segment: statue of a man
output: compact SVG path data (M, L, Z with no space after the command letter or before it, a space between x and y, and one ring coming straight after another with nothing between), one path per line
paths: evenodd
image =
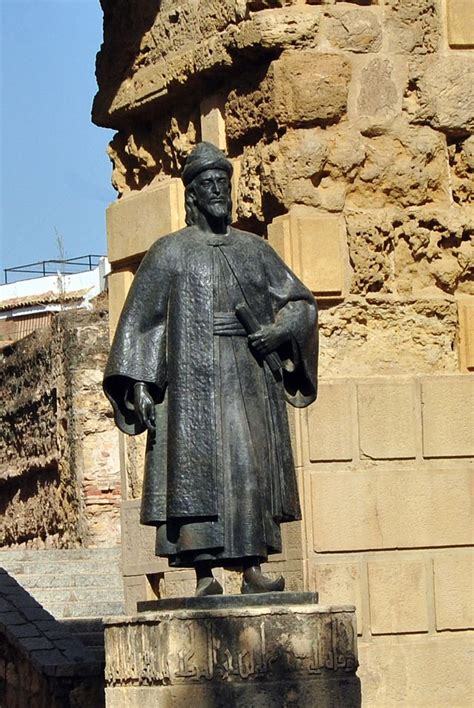
M183 171L187 228L158 239L147 252L136 274L117 328L104 378L104 389L113 406L116 423L122 431L132 436L148 430L140 523L156 526L156 555L168 558L171 567L194 567L197 579L196 596L222 593L222 587L212 574L213 567L237 567L243 570L242 593L283 590L284 578L272 579L261 572L260 564L271 554L281 552L280 523L301 519L285 402L301 408L310 404L316 397L317 340L316 335L316 305L311 293L286 266L263 238L230 227L232 166L223 153L210 143L199 143L189 155Z

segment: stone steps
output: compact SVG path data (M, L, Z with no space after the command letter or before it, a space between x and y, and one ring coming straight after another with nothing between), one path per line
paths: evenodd
M49 612L58 620L72 618L99 619L104 616L120 614L124 612L124 598L120 564L120 547L110 548L52 549L39 551L29 550L0 550L0 565L12 576Z
M104 573L90 573L74 574L70 572L66 573L61 568L61 576L54 573L34 574L26 574L25 583L33 590L39 590L52 591L56 588L65 590L95 588L99 589L104 587ZM110 590L122 590L122 578L117 574L112 576L108 575L107 580L107 588ZM0 553L0 566L2 559ZM23 575L17 571L17 575Z
M124 606L123 602L106 601L108 602L80 603L73 602L69 603L52 603L48 605L45 603L39 603L57 619L82 618L86 619L91 618L99 618L124 614Z

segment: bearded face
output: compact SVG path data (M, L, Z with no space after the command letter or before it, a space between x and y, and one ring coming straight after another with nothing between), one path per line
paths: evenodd
M202 213L213 218L220 218L229 217L231 209L231 205L230 182L228 174L223 170L217 169L210 169L202 172L194 179L191 188L195 207Z

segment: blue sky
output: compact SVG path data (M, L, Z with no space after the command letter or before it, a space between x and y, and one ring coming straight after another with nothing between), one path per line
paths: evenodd
M0 198L0 268L58 257L56 232L62 236L67 258L89 253L106 254L105 209L116 197L110 184L111 166L105 150L114 132L93 126L90 119L91 105L96 89L94 70L95 56L102 40L102 12L98 0L0 0L1 63L0 68L1 133L0 156L1 167Z

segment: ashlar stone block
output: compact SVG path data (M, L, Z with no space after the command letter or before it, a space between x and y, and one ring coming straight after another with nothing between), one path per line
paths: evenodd
M205 98L201 103L201 140L212 143L225 152L227 145L226 136L226 132L224 114L224 101L222 97L217 95L213 95Z
M354 77L349 96L349 117L356 122L357 127L362 131L374 134L387 130L402 111L402 99L407 79L407 62L404 57L382 55L357 61L357 65L354 69Z
M474 629L474 557L472 553L452 553L448 555L442 555L434 557L434 580L436 627L438 631L447 630Z
M353 456L352 432L355 422L352 415L352 389L347 381L340 382L322 382L319 386L318 398L315 404L308 409L308 423L309 457L312 462L347 461L352 460Z
M105 633L106 659L106 699L108 708L166 706L258 706L262 708L279 708L286 705L296 705L300 708L343 706L350 708L360 705L360 686L355 674L357 666L357 643L354 608L346 606L329 607L313 604L299 604L295 598L286 604L265 604L252 602L251 597L243 604L239 595L237 606L228 608L228 597L203 604L203 609L162 610L129 617L108 619Z
M319 214L315 209L297 206L292 208L288 214L276 218L268 228L269 241L279 254L305 283L318 297L341 298L345 294L348 262L344 219L340 216Z
M415 401L414 383L410 382L398 383L390 383L386 381L358 383L357 390L359 426L359 440L361 456L370 459L401 459L414 458L416 454Z
M441 376L424 379L421 384L423 439L423 453L425 457L430 458L468 457L474 455L474 380L470 374L454 376Z
M156 557L154 552L155 548L155 527L140 525L140 499L122 501L121 508L122 542L122 571L124 576L136 576L163 572L168 570L168 563L166 559Z
M470 53L460 56L454 56L440 57L435 60L426 62L422 71L415 69L417 87L416 92L407 106L410 112L413 110L413 119L419 122L430 124L434 128L455 135L474 131L474 97L471 90L474 79L474 58ZM413 101L413 107L409 104Z
M448 29L448 42L451 47L474 47L474 6L471 0L446 0L447 21Z
M371 630L373 634L396 634L401 633L428 632L427 587L426 567L423 561L411 560L396 562L388 560L386 561L369 561L368 567Z
M109 312L109 332L112 339L129 289L132 283L134 275L133 270L129 268L113 271L107 275Z
M336 5L330 8L323 18L322 22L321 31L333 46L339 49L358 53L375 52L381 48L382 40L382 28L378 17L378 13L371 8L354 7L342 2L340 6Z
M119 200L111 205L107 211L108 257L112 264L141 257L158 238L181 228L185 227L184 196L184 188L180 179L170 179L166 184L147 188L138 193L134 193Z
M466 469L430 470L413 469L383 471L378 469L351 471L319 471L310 475L314 549L316 553L327 552L468 545L472 543L472 472Z
M361 581L361 567L359 563L327 562L329 563L319 563L313 566L311 574L312 580L312 588L318 592L320 602L324 604L332 604L336 602L341 602L356 606L357 624L358 635L362 634L363 630L363 615Z
M474 692L474 674L472 670L472 636L467 633L457 633L452 636L445 634L435 636L423 634L413 635L406 637L381 637L377 640L360 644L360 673L365 705L372 708L435 708L466 708L471 705Z
M325 54L307 50L295 52L289 51L273 64L274 80L274 94L275 116L280 125L289 125L300 126L317 121L335 120L343 116L347 109L347 97L351 72L349 63L343 56L336 54Z
M469 298L469 300L462 300L458 301L459 335L459 358L461 371L474 371L474 298Z

